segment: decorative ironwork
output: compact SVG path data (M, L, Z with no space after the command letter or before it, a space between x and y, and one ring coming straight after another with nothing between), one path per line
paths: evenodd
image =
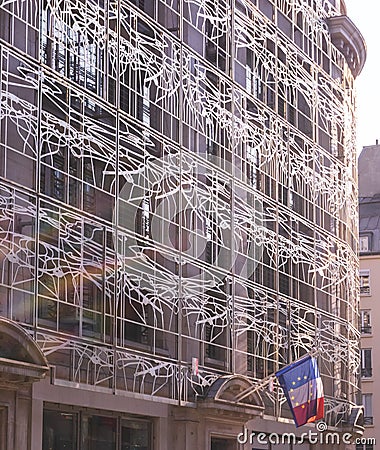
M325 391L332 398L341 395L343 405L354 394L360 365L357 328L357 224L354 133L355 128L353 78L343 57L332 44L324 19L339 14L329 1L282 0L261 2L261 10L255 1L164 0L153 2L50 0L43 2L10 0L1 3L1 21L14 17L19 25L17 35L12 20L1 26L0 281L0 313L23 324L34 335L56 370L56 377L79 383L160 396L172 400L193 400L222 373L243 373L257 381L316 346L321 350L321 371L327 381ZM199 357L199 376L191 375L191 357ZM269 401L276 402L279 396L267 393Z

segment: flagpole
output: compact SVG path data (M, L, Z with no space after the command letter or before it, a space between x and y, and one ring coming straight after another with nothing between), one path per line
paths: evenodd
M240 393L235 397L233 401L237 403L252 394L253 394L262 389L269 384L270 384L271 381L275 379L275 373L274 373L259 381L261 382L252 386L251 386Z
M273 381L274 381L276 377L275 372L260 380L260 382L246 389L234 397L233 402L237 403L260 390L261 390ZM292 365L297 363L308 356L312 357L316 356L320 353L318 349L312 349L312 350L295 361L288 365Z

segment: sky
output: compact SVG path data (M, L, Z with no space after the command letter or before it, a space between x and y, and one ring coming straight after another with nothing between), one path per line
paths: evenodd
M359 29L365 40L367 45L367 56L366 63L363 70L356 81L358 111L357 116L357 148L359 154L363 146L374 145L377 138L380 142L380 66L380 0L345 0L347 8L347 14Z

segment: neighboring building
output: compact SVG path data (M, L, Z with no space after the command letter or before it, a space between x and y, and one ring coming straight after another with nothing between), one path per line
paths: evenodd
M354 79L363 67L366 52L363 38L347 16L344 0L122 0L117 2L106 0L7 0L0 7L1 94L0 137L0 359L0 447L9 450L117 450L121 449L168 450L237 450L237 436L248 421L249 430L284 433L296 431L279 387L254 392L239 401L238 395L312 349L318 349L326 401L326 423L336 432L354 432L359 369L357 219ZM274 446L254 443L255 448L268 449ZM296 447L305 450L311 446L305 443Z
M379 393L380 389L380 362L376 357L380 350L378 325L380 321L380 309L377 304L377 299L380 295L380 182L378 174L380 167L380 147L377 142L376 145L364 147L359 157L358 171L359 177L359 238L360 272L360 320L361 342L361 376L362 402L364 406L364 422L366 429L364 436L370 438L374 438L379 446L380 440L380 429L379 425L380 411ZM368 445L363 447L357 446L357 450L372 450L372 446Z

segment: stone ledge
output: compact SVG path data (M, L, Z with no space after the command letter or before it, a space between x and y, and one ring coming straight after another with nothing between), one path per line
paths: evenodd
M353 75L355 78L359 75L363 68L366 60L366 54L367 52L365 40L358 29L348 16L344 15L340 15L326 19L326 22L329 28L333 45L339 49L345 57Z

